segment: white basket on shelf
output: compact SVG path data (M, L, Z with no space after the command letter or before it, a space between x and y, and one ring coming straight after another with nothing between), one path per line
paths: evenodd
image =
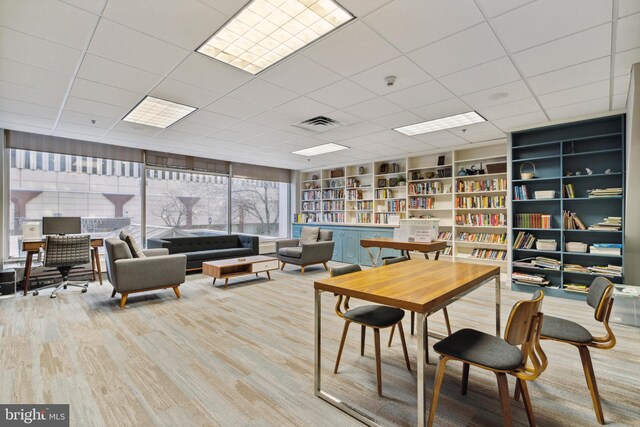
M557 249L557 244L556 240L552 239L540 239L536 240L536 250L552 251L556 251Z
M553 190L544 190L542 191L534 191L535 199L551 199L555 198L555 191Z
M567 252L575 252L586 253L587 251L587 244L582 242L566 242L565 246Z

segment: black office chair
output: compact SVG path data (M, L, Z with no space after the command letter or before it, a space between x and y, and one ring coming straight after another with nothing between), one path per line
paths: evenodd
M58 291L62 288L67 289L68 286L78 287L82 288L82 293L87 292L88 282L76 282L68 280L68 276L71 269L75 266L86 264L90 262L91 248L90 244L91 240L89 235L66 235L62 236L48 236L46 240L44 267L49 268L57 268L62 276L62 283L50 285L46 286L34 291L32 295L37 296L42 289L55 288L50 297L55 299Z

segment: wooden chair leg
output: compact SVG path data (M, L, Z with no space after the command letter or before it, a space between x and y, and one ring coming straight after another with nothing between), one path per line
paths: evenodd
M408 354L407 349L404 333L402 323L398 321L397 327L398 325L398 330L400 337L402 345L404 355L406 364L408 370L411 371L411 367Z
M535 427L536 424L530 399L527 386L525 380L517 378L516 385L521 391L523 401L527 415L530 427Z
M393 325L391 329L388 343L388 347L391 347L392 341L394 335L395 329L395 325Z
M301 274L303 277L305 270L305 266L301 266Z
M366 326L362 325L361 326L361 356L364 356L365 345L366 335Z
M467 363L463 363L462 381L461 386L461 392L462 396L467 394L468 382L469 373L470 365Z
M281 261L280 269L282 272L286 264L285 262Z
M451 335L452 333L449 317L447 307L444 307L442 310L444 317L447 331L448 335Z
M512 426L512 421L510 401L510 395L508 389L508 384L506 374L500 372L496 372L496 374L502 410L503 420L503 424L507 427Z
M447 357L441 357L438 364L434 386L431 405L429 413L428 426L431 427L433 424L437 407L439 395L448 359Z
M116 295L117 291L115 288L114 288L112 292L111 297L112 298Z
M329 271L329 269L326 262L324 262L322 263L326 271Z
M345 321L345 326L344 324L343 332L336 361L334 370L334 374L337 374L341 357L348 330L349 327L351 322L347 321Z
M411 335L414 335L415 313L416 312L411 312L411 332L410 330Z
M182 298L181 297L181 294L178 286L174 286L173 289L175 294L178 299Z
M126 303L128 295L129 294L126 293L122 294L120 302L120 309L123 309Z
M519 401L521 393L519 381L516 381L514 395L514 400Z
M380 336L380 331L378 328L374 328L375 357L376 365L376 371L377 387L378 395L382 397L382 390L381 367L381 359Z
M588 347L584 346L579 346L578 349L579 350L584 372L587 383L591 396L593 402L593 406L596 414L597 421L601 424L605 424L602 408L594 371Z

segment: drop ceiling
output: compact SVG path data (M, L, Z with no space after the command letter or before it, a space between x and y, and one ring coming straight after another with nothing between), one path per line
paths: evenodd
M503 138L512 129L625 109L631 65L640 61L640 3L636 0L456 0L340 0L341 4L357 19L256 76L199 54L194 51L245 5L247 1L219 0L3 0L0 4L0 128L207 157L297 169L407 155ZM147 95L195 107L199 110L165 130L120 120ZM390 129L472 110L476 110L489 121L469 126L467 132L455 129L408 137ZM316 116L326 116L341 123L340 127L318 134L292 125ZM326 143L339 143L352 149L306 158L290 152ZM385 76L397 76L394 86L387 86Z

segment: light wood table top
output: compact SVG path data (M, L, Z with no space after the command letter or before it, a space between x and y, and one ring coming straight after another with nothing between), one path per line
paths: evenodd
M203 266L205 264L212 266L224 267L227 266L235 266L246 265L261 262L277 260L277 258L266 256L260 255L255 256L249 256L237 258L224 259L220 260L208 261L203 262Z
M419 242L415 242L396 240L392 238L371 238L369 239L361 239L360 244L363 248L372 247L384 248L402 250L410 251L427 252L440 251L446 249L447 245L445 241Z
M317 281L314 284L315 289L400 308L420 313L427 313L493 277L500 274L500 267L456 262L447 262L419 259L413 259L408 261Z

